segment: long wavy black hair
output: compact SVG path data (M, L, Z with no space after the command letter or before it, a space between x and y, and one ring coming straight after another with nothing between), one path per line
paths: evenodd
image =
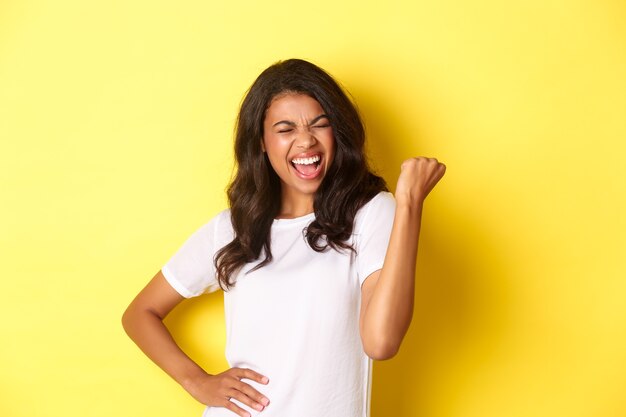
M281 199L281 186L280 179L271 166L268 157L262 150L263 128L266 112L273 99L284 93L295 93L308 95L318 101L329 119L335 141L335 155L314 197L315 220L306 228L305 236L312 250L322 252L330 248L337 250L355 250L349 243L357 211L379 192L387 190L385 181L370 170L364 151L365 133L363 124L355 105L335 80L321 68L300 58L277 62L262 72L249 89L242 103L236 124L235 145L236 173L227 191L231 212L231 219L235 237L231 242L218 251L214 259L219 283L224 290L234 286L233 278L238 270L247 263L257 260L263 255L263 259L253 270L263 267L272 261L270 234L272 224L280 209Z

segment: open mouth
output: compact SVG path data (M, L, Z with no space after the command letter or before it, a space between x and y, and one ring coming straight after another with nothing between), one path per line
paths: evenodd
M291 164L300 176L306 178L311 178L316 176L320 172L320 168L322 160L322 158L320 154L309 157L303 158L295 158L291 160Z

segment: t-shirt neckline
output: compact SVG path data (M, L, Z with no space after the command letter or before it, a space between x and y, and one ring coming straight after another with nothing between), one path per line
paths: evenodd
M315 214L316 213L312 212L299 217L284 219L275 219L273 220L273 224L278 226L283 225L287 225L294 224L306 221L307 220L311 220L315 218Z

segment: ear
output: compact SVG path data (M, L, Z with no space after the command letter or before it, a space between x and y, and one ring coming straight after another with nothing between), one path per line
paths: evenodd
M261 139L261 148L263 153L266 153L265 144L264 146L264 141L265 140Z

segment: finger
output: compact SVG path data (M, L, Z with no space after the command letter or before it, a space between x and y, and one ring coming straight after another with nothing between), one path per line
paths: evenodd
M242 417L251 417L249 413L245 410L238 406L230 400L226 400L223 406L226 408Z
M255 389L250 385L243 382L239 382L235 387L235 388L243 393L250 398L258 403L263 406L267 406L269 403L269 399Z
M241 403L246 405L251 408L261 411L266 407L261 403L257 402L250 397L245 394L241 391L237 389L232 389L227 394L229 398L235 399Z
M244 378L252 380L262 384L266 384L270 381L269 380L266 376L260 374L250 369L244 368L237 368L238 372L237 373L237 377L240 379Z

